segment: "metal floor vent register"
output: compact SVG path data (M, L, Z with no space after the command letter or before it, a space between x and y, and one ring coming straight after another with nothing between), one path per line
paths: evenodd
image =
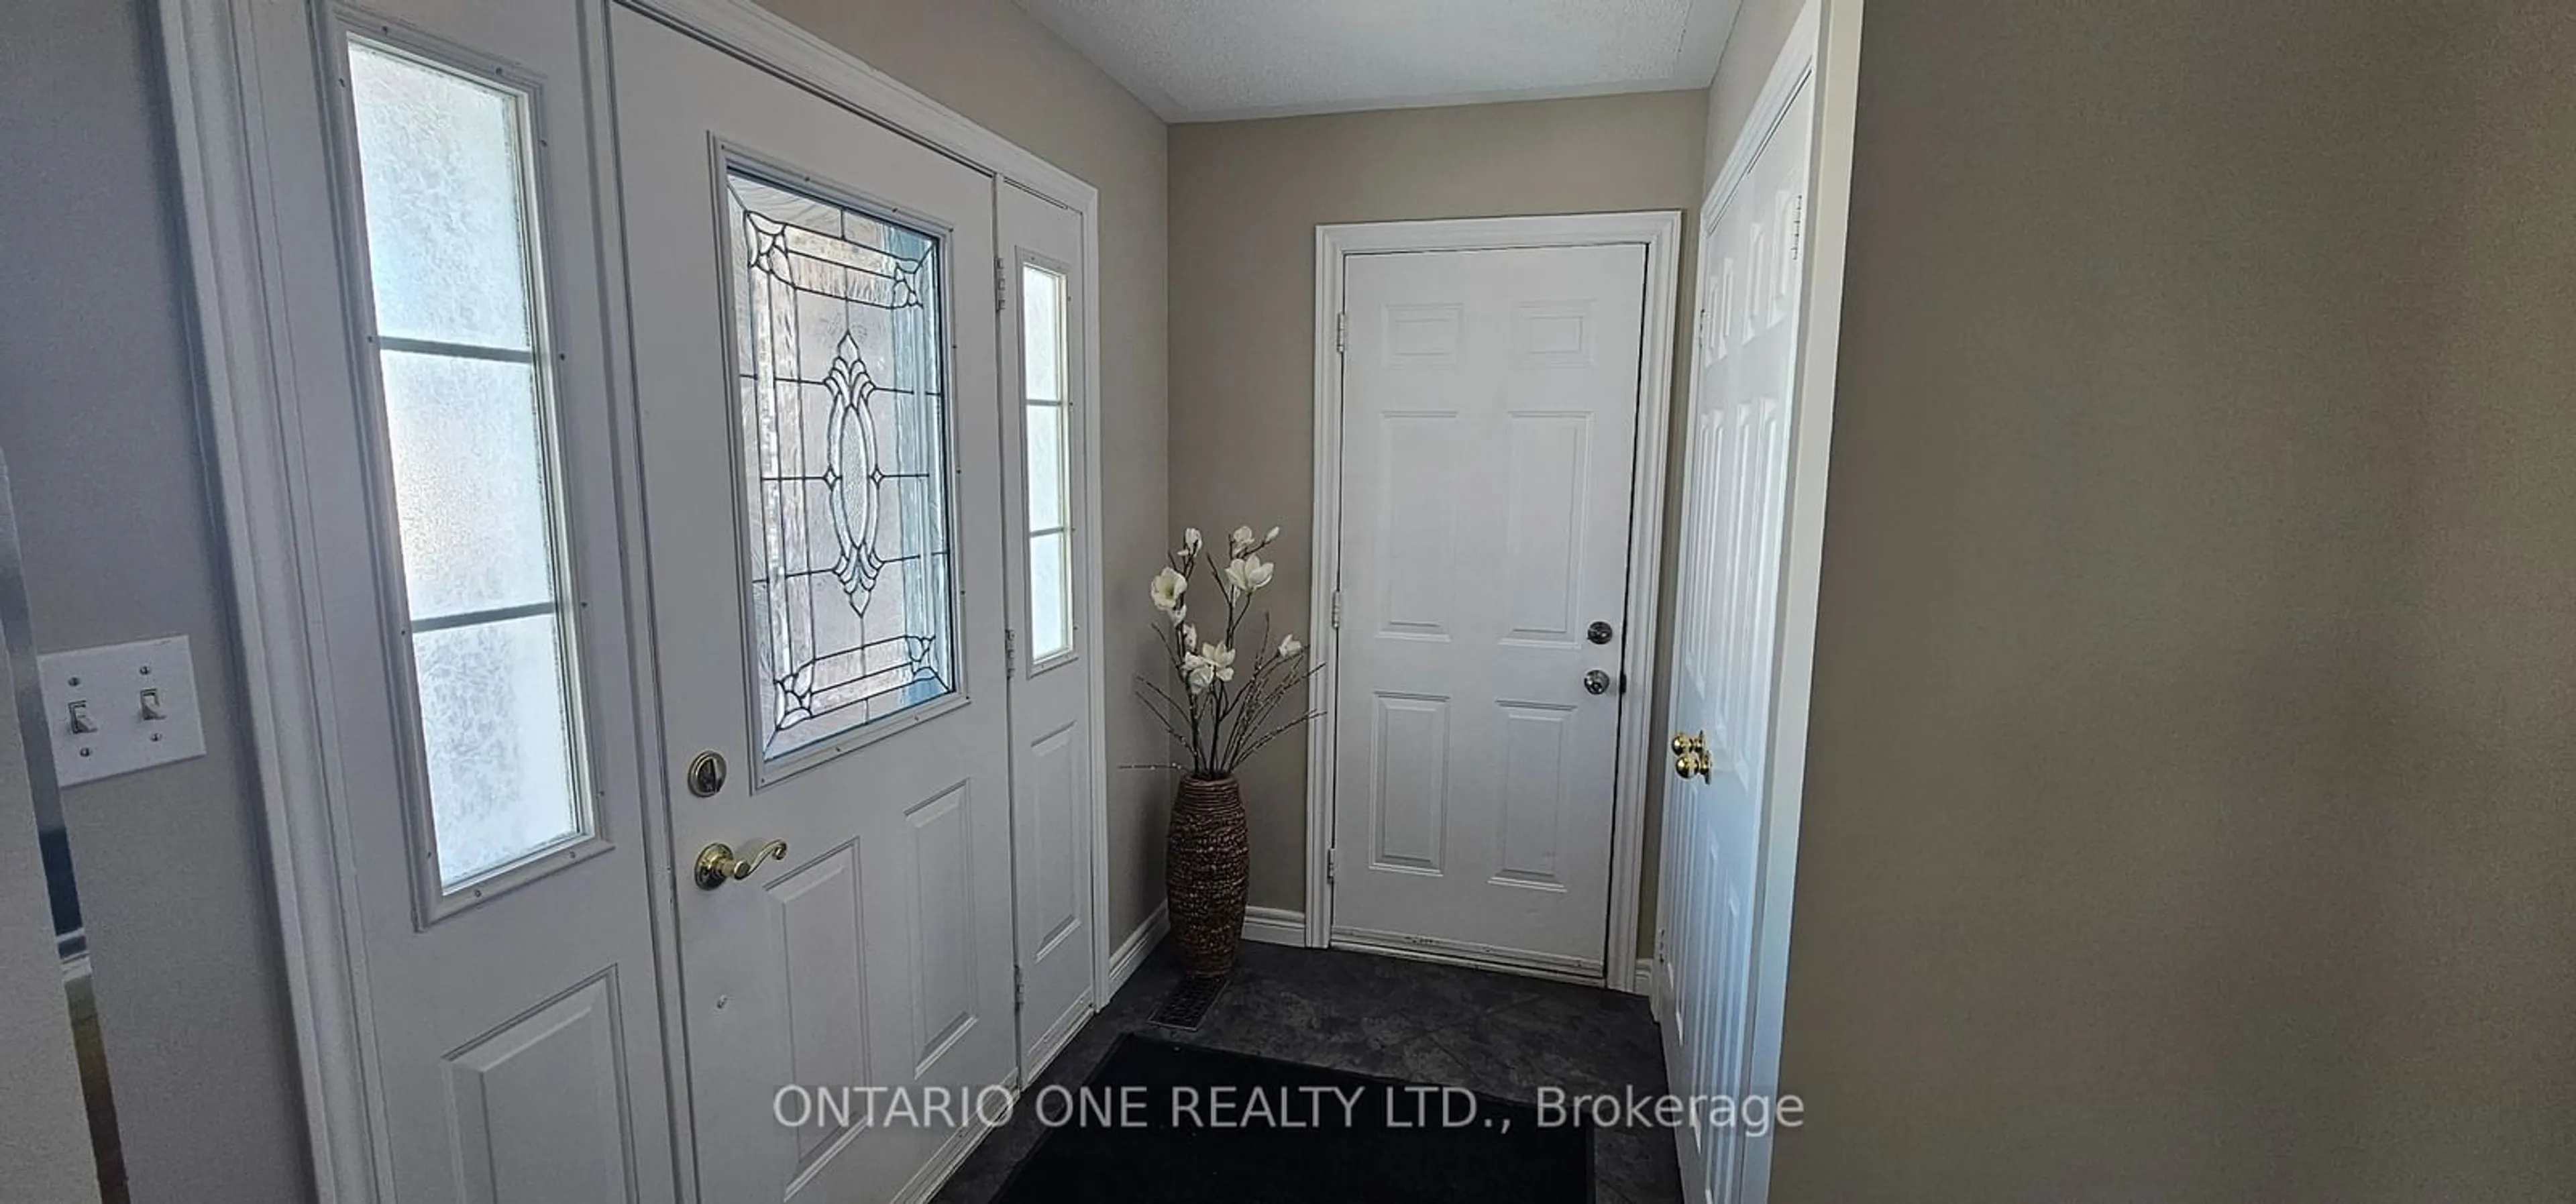
M1150 1018L1150 1024L1182 1031L1197 1031L1229 979L1225 976L1210 978L1184 978L1176 984Z

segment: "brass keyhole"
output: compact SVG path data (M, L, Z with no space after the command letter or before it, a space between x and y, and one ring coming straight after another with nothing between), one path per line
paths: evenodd
M727 767L724 758L712 749L697 754L688 765L685 774L686 782L692 794L698 797L710 797L720 792L727 778Z

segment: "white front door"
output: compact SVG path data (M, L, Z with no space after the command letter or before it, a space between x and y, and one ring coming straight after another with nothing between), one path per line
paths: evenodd
M675 864L681 989L673 1013L686 1034L699 1192L706 1201L870 1201L917 1197L971 1136L963 1114L782 1126L772 1112L782 1085L981 1089L1014 1080L1004 498L993 179L779 77L621 7L612 18L647 537ZM717 844L748 865L698 882L691 866Z
M1646 247L1618 245L1348 255L1345 261L1340 559L1337 664L1331 938L1334 944L1420 952L1588 978L1604 974L1611 857L1634 444L1639 418Z
M1079 313L1082 232L1079 214L1008 184L999 199L1010 329L1003 332L1011 402L1003 405L1008 488L1004 506L1010 564L1011 770L1015 793L1013 810L1014 932L1020 978L1019 1036L1023 1077L1031 1079L1089 1017L1095 1001L1092 860L1093 789L1090 666L1084 659L1078 577L1092 533L1082 528L1083 396Z
M1803 87L1750 168L1703 230L1700 328L1685 461L1671 712L1677 758L1665 805L1664 919L1673 981L1672 1015L1665 1029L1669 1075L1676 1093L1741 1098L1747 1089L1757 891L1778 677L1781 574L1790 433L1803 305L1801 243L1810 148L1811 97ZM1688 1125L1675 1131L1693 1199L1735 1200L1742 1129ZM1705 769L1682 761L1696 755L1704 744Z

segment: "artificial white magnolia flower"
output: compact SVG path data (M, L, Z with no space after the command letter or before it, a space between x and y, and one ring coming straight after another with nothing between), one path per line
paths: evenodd
M1256 538L1249 526L1238 526L1230 535L1229 548L1231 556L1239 557L1256 545Z
M1175 607L1169 614L1170 620L1175 626L1183 624L1187 617L1188 609L1186 605Z
M1303 652L1304 646L1295 635L1291 634L1283 639L1279 647L1279 654L1286 658L1292 658Z
M1152 595L1155 607L1168 614L1174 614L1181 609L1181 600L1188 586L1188 578L1166 566L1157 573L1152 582Z
M1228 681L1233 679L1236 655L1233 649L1222 643L1203 645L1198 655L1209 668L1215 680Z
M1261 539L1264 544L1275 541L1281 533L1281 528L1277 526L1272 526Z
M1275 575L1276 564L1263 561L1256 555L1248 554L1229 563L1223 573L1229 591L1237 596L1247 595L1269 584Z
M1195 553L1201 550L1204 542L1200 530L1194 527L1185 528L1182 552L1187 553Z
M1197 643L1197 633L1194 625L1183 623L1180 627L1180 644L1185 651Z
M1196 695L1205 693L1215 681L1215 671L1214 666L1198 653L1188 653L1182 659L1179 666L1190 693Z

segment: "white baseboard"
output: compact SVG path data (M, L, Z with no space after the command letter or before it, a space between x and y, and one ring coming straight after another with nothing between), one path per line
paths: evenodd
M1247 908L1242 934L1244 940L1259 943L1301 947L1306 945L1306 915L1300 910L1252 906Z
M1109 969L1109 977L1097 996L1100 1006L1105 1007L1133 975L1146 957L1169 930L1168 903L1158 906L1141 924L1122 941L1112 954Z
M1652 995L1656 968L1656 964L1653 958L1641 958L1636 962L1632 992L1641 995Z

